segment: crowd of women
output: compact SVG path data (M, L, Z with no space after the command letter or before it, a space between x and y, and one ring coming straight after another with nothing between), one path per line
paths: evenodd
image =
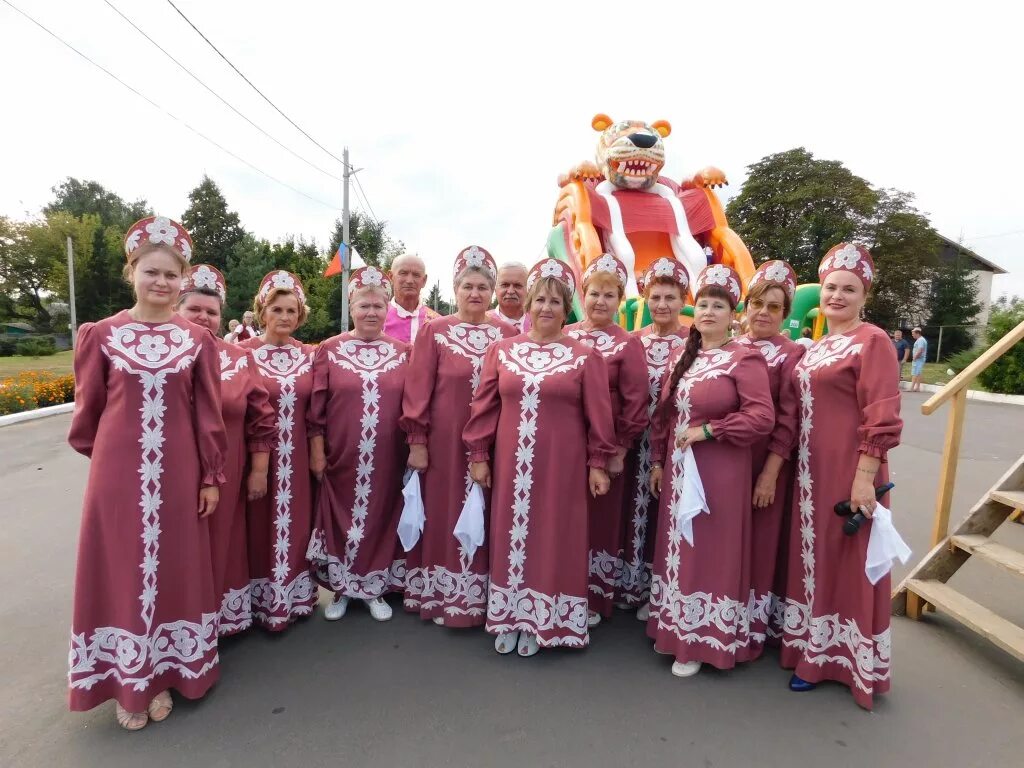
M839 243L820 262L821 306L830 332L807 351L779 331L796 289L796 275L785 261L768 261L744 287L732 268L710 264L692 283L679 261L662 257L644 273L641 288L654 323L632 334L614 323L628 278L623 264L609 254L593 261L579 278L561 261L544 259L530 268L525 288L526 332L489 312L499 271L489 252L475 245L459 253L454 269L455 314L423 320L408 343L384 334L393 287L389 275L371 266L353 272L348 289L354 329L311 347L293 338L308 313L302 283L286 270L266 275L253 302L261 334L236 345L217 338L228 285L215 267L190 264L192 241L180 223L150 216L127 233L125 275L138 299L133 307L80 329L75 353L76 407L68 441L91 461L82 517L70 653L70 708L81 711L115 698L118 723L134 731L171 714L171 687L188 698L200 698L218 678L218 638L256 625L277 633L315 609L319 585L334 593L323 614L338 621L356 598L381 622L393 616L386 595L399 592L405 609L446 628L485 627L498 653L530 657L545 647L585 648L599 623L628 608L645 624L655 652L673 657L672 674L688 678L706 664L725 670L760 657L766 644L777 644L793 690L809 690L827 679L847 685L863 708L890 686L889 584L864 577L867 533L847 537L832 507L846 499L870 518L901 430L896 364L886 333L860 319L875 274L870 254L860 245ZM485 544L471 547L452 535L469 497L482 492L487 510ZM422 488L423 522L419 540L406 552L396 533L413 476ZM729 333L745 287L745 335ZM694 306L692 326L680 323L688 294ZM565 325L577 299L585 319Z

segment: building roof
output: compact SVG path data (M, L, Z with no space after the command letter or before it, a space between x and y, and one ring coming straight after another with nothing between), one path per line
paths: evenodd
M982 257L972 250L961 243L956 242L939 234L939 237L948 247L957 251L961 254L969 257L978 263L978 271L989 271L995 274L1006 274L1007 270Z
M29 332L34 332L34 327L28 323L20 322L4 322L0 323L0 327L10 327Z

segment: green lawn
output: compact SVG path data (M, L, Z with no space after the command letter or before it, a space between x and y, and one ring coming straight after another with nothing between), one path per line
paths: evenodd
M67 350L51 356L36 357L20 356L0 357L0 380L26 370L42 370L51 371L58 374L68 374L72 372L73 356L73 351Z
M928 384L943 385L952 380L953 376L947 373L949 365L945 363L926 363L924 367L922 379L923 383ZM985 391L985 389L976 378L967 388L980 391ZM904 380L910 381L910 365L906 364L903 368L903 374Z

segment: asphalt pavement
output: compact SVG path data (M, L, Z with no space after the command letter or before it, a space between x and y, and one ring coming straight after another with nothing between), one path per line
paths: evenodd
M115 726L112 703L81 714L66 711L66 663L76 539L87 461L66 447L67 415L0 429L0 682L0 766L148 766L202 766L206 768L317 765L398 767L693 766L699 768L753 766L1020 766L1024 761L1024 666L939 614L919 622L894 618L893 690L868 713L858 708L845 688L828 684L809 694L791 694L774 655L727 673L706 670L686 681L669 675L670 659L654 654L639 622L624 612L594 630L591 647L583 652L545 651L530 659L498 656L484 632L445 630L403 613L397 603L394 621L377 625L359 604L340 622L328 623L318 614L276 637L255 630L221 644L222 678L200 703L178 699L172 717L132 735ZM892 455L895 520L918 557L927 550L946 414L921 416L922 395L904 394L904 442ZM1024 407L971 402L968 411L953 519L959 519L1024 450ZM1010 618L1024 624L1024 584L971 562L955 578L960 589ZM1003 526L998 537L1024 551L1024 526Z

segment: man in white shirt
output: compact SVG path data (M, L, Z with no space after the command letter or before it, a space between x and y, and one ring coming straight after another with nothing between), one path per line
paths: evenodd
M502 265L497 271L496 292L498 306L490 312L492 318L505 322L513 326L521 333L525 332L530 329L529 318L525 313L526 289L526 284L528 273L526 266L517 262L509 262Z
M413 344L420 329L432 319L439 317L438 313L421 303L421 294L427 282L427 276L425 264L421 258L414 254L402 254L393 261L389 274L393 286L394 296L390 303L384 327L384 333L394 339Z

